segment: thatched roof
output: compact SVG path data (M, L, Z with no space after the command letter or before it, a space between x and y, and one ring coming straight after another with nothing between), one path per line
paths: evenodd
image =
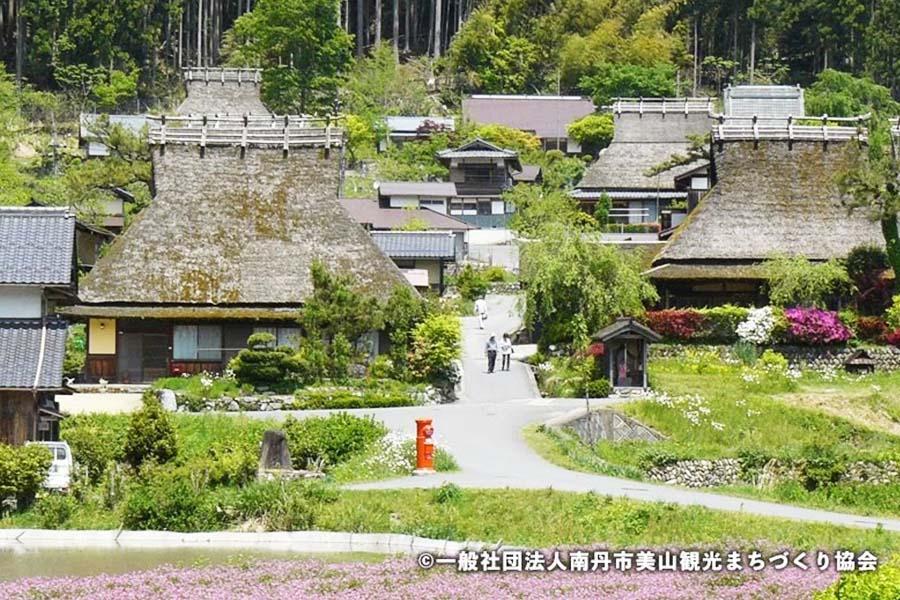
M312 292L310 266L317 258L335 271L351 274L363 290L385 297L397 283L406 285L406 279L338 202L339 152L331 151L329 159L321 148L308 147L292 148L286 157L280 149L208 147L202 159L195 146L171 144L163 152L156 146L153 155L156 196L125 233L117 239L82 283L80 298L84 304L109 304L234 306L236 311L255 305L300 305Z
M636 112L625 106L614 113L614 137L610 146L600 152L597 160L588 167L577 188L581 190L594 189L625 189L674 190L674 177L696 168L698 163L673 168L656 175L648 176L648 171L671 159L673 155L685 155L690 147L688 136L708 134L713 124L704 102L702 110L690 104L688 113L676 111L677 103L671 108L671 112L659 112L663 103L652 103L648 101L646 105L654 107L656 111Z
M177 109L178 114L227 114L238 115L247 114L262 115L271 113L260 100L261 71L256 69L200 68L184 69L184 79L187 93L187 97Z
M725 263L763 261L774 254L801 255L813 260L823 260L845 257L852 248L861 244L884 245L879 227L861 211L848 214L834 179L835 175L848 166L851 152L856 141L830 142L763 140L757 141L728 141L714 145L713 158L718 180L673 236L669 244L653 263Z
M723 100L725 115L730 116L758 117L762 119L794 117L801 117L805 115L804 91L800 86L778 85L742 85L726 87Z

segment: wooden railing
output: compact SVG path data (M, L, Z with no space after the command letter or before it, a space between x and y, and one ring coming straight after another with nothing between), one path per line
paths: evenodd
M865 123L870 115L862 115L850 118L820 117L792 117L780 118L738 117L717 115L718 124L713 127L713 137L716 142L732 141L784 140L789 141L842 141L855 140L864 141L868 138Z
M246 115L241 117L179 116L172 117L163 115L150 117L149 141L150 145L163 146L170 144L196 145L202 148L209 146L262 147L282 147L285 151L293 147L336 147L344 145L344 130L338 126L339 119L296 116L254 116Z
M651 114L678 114L701 113L713 114L714 99L710 97L705 98L695 97L684 97L682 98L617 98L612 105L613 113L617 115L624 113Z
M225 83L226 82L248 83L259 84L261 81L261 69L224 68L193 67L183 69L183 79L188 82L196 81Z

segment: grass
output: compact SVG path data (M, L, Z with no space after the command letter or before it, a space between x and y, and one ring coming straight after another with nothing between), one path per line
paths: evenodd
M835 407L859 416L873 407L894 407L900 400L900 373L879 373L860 379L841 378L829 380L812 373L805 373L796 385L782 381L749 383L742 378L743 370L709 358L704 362L664 359L651 363L651 378L655 389L683 400L668 401L638 400L617 408L667 436L663 442L599 442L590 448L566 432L527 430L525 435L534 450L550 461L570 469L641 480L649 452L664 452L679 458L711 459L756 454L788 460L806 460L832 455L843 461L897 459L900 455L900 438L881 428L867 427L862 418L842 418ZM900 483L884 485L840 483L807 487L799 482L785 481L763 489L748 483L707 489L711 491L813 507L872 515L900 516ZM801 399L813 397L824 398L836 409L829 412Z
M446 485L435 490L341 490L334 502L315 505L313 529L331 531L402 533L426 537L495 542L534 547L575 546L606 544L616 547L658 546L774 549L784 547L809 550L846 548L858 551L864 548L882 556L900 550L900 535L879 529L868 530L798 522L661 503L641 502L593 494L562 492L551 490L468 490ZM71 529L117 529L120 523L106 514L93 513L83 508L65 526ZM0 520L0 527L37 527L35 516L26 512Z
M252 392L252 388L243 388L231 378L208 375L194 375L185 377L167 377L156 380L152 385L152 389L167 389L182 393L186 396L194 398L217 399L224 396L231 397L238 396Z

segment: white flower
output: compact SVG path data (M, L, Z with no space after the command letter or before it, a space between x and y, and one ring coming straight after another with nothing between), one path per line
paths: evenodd
M737 326L736 333L741 340L759 345L767 343L771 341L771 336L776 324L775 315L771 306L767 306L762 308L750 310L746 319Z
M719 431L725 430L724 429L724 424L717 422L714 421L710 423L713 428Z

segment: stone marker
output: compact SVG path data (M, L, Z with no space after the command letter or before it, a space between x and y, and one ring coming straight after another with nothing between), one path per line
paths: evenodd
M170 412L176 412L178 408L176 396L173 390L163 389L157 392L157 396L163 409Z
M273 469L284 469L289 470L293 469L287 441L285 434L279 430L267 430L264 434L261 449L259 468L260 472Z

